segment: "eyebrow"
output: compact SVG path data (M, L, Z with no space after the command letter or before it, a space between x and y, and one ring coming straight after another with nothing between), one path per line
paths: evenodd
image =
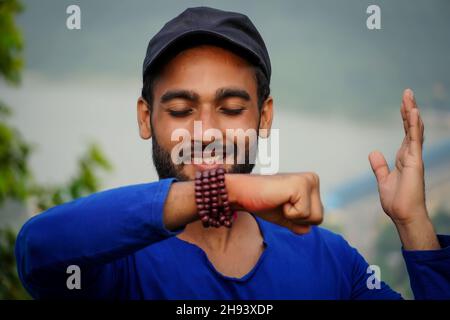
M176 90L171 90L166 92L162 95L160 99L161 103L165 103L173 99L182 99L192 101L194 102L199 100L199 95L194 92L189 90L175 89Z
M236 97L249 101L251 100L250 97L249 93L245 90L237 88L218 88L220 89L216 90L215 100L218 101L222 100L227 98Z
M175 90L170 90L166 92L161 96L160 101L161 103L165 103L173 99L181 99L188 100L193 102L197 102L199 100L200 96L196 93L194 91L181 89L173 89ZM245 90L239 88L225 87L224 88L220 88L216 90L215 96L215 100L219 101L227 98L236 97L249 101L251 100L249 93Z

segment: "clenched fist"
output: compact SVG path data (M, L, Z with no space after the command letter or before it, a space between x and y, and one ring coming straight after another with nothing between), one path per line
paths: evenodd
M294 232L299 234L308 232L311 225L316 225L321 223L323 219L323 207L320 196L320 191L319 178L316 173L306 173L280 174L267 176L265 175L254 175L226 174L226 181L230 196L230 200L235 209L242 209L253 213L266 220L288 228Z

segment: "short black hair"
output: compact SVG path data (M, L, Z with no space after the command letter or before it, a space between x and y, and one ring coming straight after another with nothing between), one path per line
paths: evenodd
M147 103L150 109L153 105L153 92L155 83L161 72L163 66L167 63L178 53L184 50L200 45L209 44L221 47L225 49L233 52L243 58L253 66L255 74L255 78L257 85L258 108L261 111L264 101L270 96L270 83L260 66L254 62L253 58L248 56L248 54L231 47L218 42L216 38L208 39L203 38L201 39L185 39L185 41L181 43L177 43L177 45L171 49L167 50L163 56L154 63L151 69L144 74L141 96Z

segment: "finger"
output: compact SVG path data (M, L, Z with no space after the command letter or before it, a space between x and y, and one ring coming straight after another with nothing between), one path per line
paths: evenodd
M423 134L420 129L419 116L419 110L417 109L413 109L410 113L408 121L409 127L409 149L408 149L410 154L416 157L421 157L422 146Z
M307 219L308 223L315 225L320 225L323 221L323 210L324 212L323 206L320 195L320 187L319 183L312 189L311 198L311 213L309 217Z
M413 109L417 107L414 95L414 92L410 89L409 88L405 90L403 94L403 101L405 105L405 109L406 113L408 113Z
M421 143L422 147L425 139L424 132L424 124L422 118L420 114L420 112L419 108L417 108L419 113L418 115L419 117L419 127L421 138Z
M323 205L320 198L320 193L318 189L312 191L310 197L309 214L300 215L293 217L291 221L295 224L300 225L320 225L323 221L324 210Z
M374 151L369 154L369 161L378 183L379 185L389 174L389 168L385 159L382 153L378 151Z
M299 199L300 200L293 202L295 203L289 202L285 203L283 206L283 211L285 218L293 222L294 223L299 223L304 220L310 216L310 200L308 196L304 196Z
M409 139L409 135L405 135L402 142L400 149L397 151L395 165L398 170L401 171L404 166L403 164L404 160L404 156L408 151Z
M400 109L403 125L405 135L407 135L408 131L408 127L407 114L406 107L404 102L402 98L401 108Z
M408 121L409 113L410 113L412 109L416 108L416 105L413 91L409 88L404 90L402 100L402 104L401 111L404 129L405 134L408 134L409 124L408 126Z

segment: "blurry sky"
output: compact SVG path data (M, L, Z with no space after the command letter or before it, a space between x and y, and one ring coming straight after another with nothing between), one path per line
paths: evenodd
M13 122L38 148L32 159L33 168L39 180L51 183L64 181L74 172L76 161L89 141L99 141L116 170L106 181L105 188L154 180L156 175L151 162L151 142L140 140L137 130L135 104L141 88L141 68L148 40L170 19L191 6L206 5L247 14L258 28L266 42L272 61L272 91L275 101L275 127L280 129L281 146L280 155L282 171L317 171L322 179L324 193L354 177L371 171L366 157L372 149L381 149L391 160L403 137L399 109L402 90L407 87L413 87L426 119L427 147L450 136L450 0L419 1L302 0L282 1L188 1L98 0L92 1L30 0L25 2L25 12L17 19L25 38L25 66L22 87L10 88L0 83L1 96L15 111ZM366 27L366 9L371 3L381 6L381 30L370 31ZM67 30L66 25L66 7L77 3L81 9L81 30Z

